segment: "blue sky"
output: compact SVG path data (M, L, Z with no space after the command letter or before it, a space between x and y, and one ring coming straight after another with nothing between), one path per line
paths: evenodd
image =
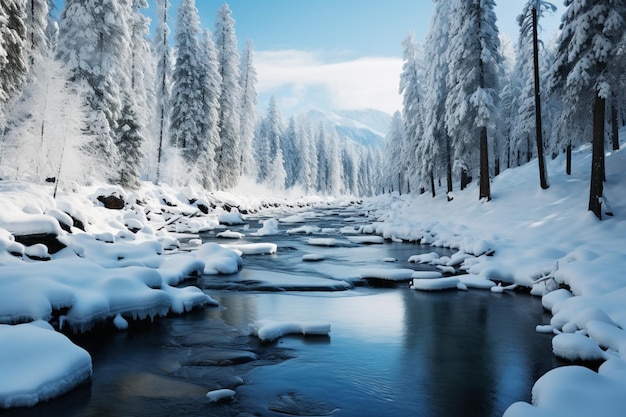
M255 44L255 62L259 76L259 91L260 107L263 112L270 96L275 95L284 114L288 115L314 107L325 109L375 108L390 113L400 108L401 99L398 93L398 79L402 64L402 41L412 29L418 42L425 39L434 7L432 0L229 0L229 4L236 22L236 32L241 47L249 37ZM527 0L500 0L496 10L500 30L515 39L518 31L515 18ZM203 28L213 29L216 13L224 0L196 0ZM556 29L563 7L557 13L544 21L546 32L551 33ZM170 15L170 29L175 30L175 14L179 0L170 0L173 5ZM155 0L149 0L150 7L154 12Z

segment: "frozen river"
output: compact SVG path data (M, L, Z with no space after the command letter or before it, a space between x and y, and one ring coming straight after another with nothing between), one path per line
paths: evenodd
M247 235L237 240L216 239L215 233L204 235L202 240L233 244L271 242L279 245L276 255L244 255L244 269L232 276L208 276L189 283L203 288L220 303L220 307L133 326L127 333L103 330L75 339L88 349L93 356L94 372L92 383L48 404L25 410L11 410L11 416L286 416L448 416L500 416L509 405L518 400L529 401L532 384L548 370L560 364L551 353L551 336L536 333L535 326L550 319L543 313L540 299L517 293L496 294L482 290L425 293L412 290L405 284L382 288L368 286L358 278L362 272L382 268L428 268L406 262L410 255L431 252L433 248L407 243L361 244L348 241L345 231L368 222L357 209L327 209L306 220L306 225L321 228L312 235L285 232L303 224L280 224L280 234L256 237L250 235L259 228L258 218L230 229ZM248 334L249 325L260 319L287 321L322 321L331 324L331 335L319 337L286 336L266 345ZM204 394L217 388L235 389L235 402L211 404ZM310 238L336 239L334 247L309 245ZM317 262L303 262L303 255L324 259Z

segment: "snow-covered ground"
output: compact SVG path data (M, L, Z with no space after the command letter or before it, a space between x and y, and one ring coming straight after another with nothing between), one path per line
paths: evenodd
M537 382L532 391L532 404L516 403L507 410L505 417L547 416L622 416L626 407L626 307L626 179L626 151L608 152L606 161L607 175L605 193L614 216L605 216L601 222L587 209L589 190L590 150L584 148L574 153L573 175L567 177L563 155L549 162L550 189L540 189L536 162L504 172L492 182L492 201L479 203L476 183L464 191L455 193L453 201L448 202L445 196L380 196L367 202L371 211L379 220L361 231L382 235L386 238L409 240L456 249L456 261L427 255L411 260L436 265L452 265L465 271L464 281L474 279L484 282L512 283L531 288L533 295L544 296L543 305L554 314L550 323L539 323L538 331L554 333L553 348L555 354L571 360L584 359L605 360L597 373L581 366L567 366L551 370ZM494 287L499 292L508 287Z
M197 235L200 231L225 230L223 224L241 224L243 213L269 207L321 204L326 200L318 197L295 199L289 194L268 198L268 193L259 188L203 195L192 189L175 190L146 183L138 193L129 193L119 188L107 186L79 187L61 191L53 198L54 186L4 180L0 182L0 368L0 408L34 405L67 392L90 377L92 371L90 355L53 328L84 332L99 323L109 322L121 331L128 327L128 321L182 313L218 303L195 286L176 287L180 282L195 274L233 274L242 266L242 254L276 252L276 245L271 243L232 245L202 244ZM121 209L105 209L101 196L118 196L123 205ZM275 232L278 220L267 221L259 235ZM240 237L224 232L224 238ZM23 236L30 236L34 241L23 241Z

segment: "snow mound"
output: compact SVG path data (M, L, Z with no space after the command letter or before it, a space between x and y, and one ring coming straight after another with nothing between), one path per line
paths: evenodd
M383 244L384 242L384 238L380 236L373 235L369 235L367 236L348 236L348 241L349 239L352 243L367 244Z
M317 246L324 246L331 247L340 246L344 244L341 240L333 238L311 238L306 242L310 245Z
M436 260L439 259L440 255L439 254L435 252L431 252L431 253L416 255L409 257L408 262L413 263L431 263Z
M217 234L216 237L220 238L233 239L240 239L244 237L245 236L243 233L227 230Z
M242 258L234 251L214 243L205 243L195 251L195 256L204 262L204 273L210 275L224 274L225 275L237 273L243 262Z
M323 255L319 254L306 254L302 256L302 261L313 262L321 261L327 258Z
M278 246L276 244L267 242L265 243L236 244L230 245L221 245L224 247L230 249L243 255L255 255L276 254Z
M206 396L211 403L216 402L229 401L233 401L235 398L236 392L230 389L217 389L219 390L214 390L207 393Z
M445 278L423 279L413 279L410 288L415 290L428 291L437 291L451 289L466 289L464 285L461 282L459 278L455 277L443 277Z
M291 229L288 229L286 233L289 234L298 234L300 233L310 235L310 234L319 233L321 230L321 228L317 226L305 225L299 227Z
M601 360L605 358L605 354L599 347L595 341L579 333L562 333L555 336L552 340L553 351L556 356L572 361L579 360Z
M72 343L67 337L55 331L48 323L41 321L14 326L8 325L0 325L0 369L0 408L28 407L64 394L91 377L92 373L92 361L88 352Z
M281 223L291 224L298 223L302 223L306 222L306 217L305 217L301 215L292 215L282 218L281 217L278 221Z
M258 320L249 326L250 335L254 335L264 342L271 342L283 336L291 334L301 334L304 336L313 335L317 336L330 334L330 324L321 322L284 322L265 319L266 320Z
M412 277L415 271L411 269L369 269L360 273L360 279L375 279L391 281L409 281Z
M218 212L218 219L220 224L233 225L239 225L245 223L243 216L237 209L234 209L229 212L225 211Z
M251 235L255 236L260 236L275 235L280 233L278 220L274 219L263 220L262 223L263 227L256 232Z

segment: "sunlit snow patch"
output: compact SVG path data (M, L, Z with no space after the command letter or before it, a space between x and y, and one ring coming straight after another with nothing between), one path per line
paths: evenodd
M304 336L313 335L317 336L326 335L330 333L331 328L330 324L321 322L283 322L265 319L267 320L258 320L249 326L250 334L257 336L262 342L271 342L283 336L291 334L301 334Z
M67 337L55 331L48 323L41 321L13 326L0 324L0 408L6 408L32 406L39 402L52 399L69 391L89 378L92 373L92 365L91 358L88 352L72 343Z

